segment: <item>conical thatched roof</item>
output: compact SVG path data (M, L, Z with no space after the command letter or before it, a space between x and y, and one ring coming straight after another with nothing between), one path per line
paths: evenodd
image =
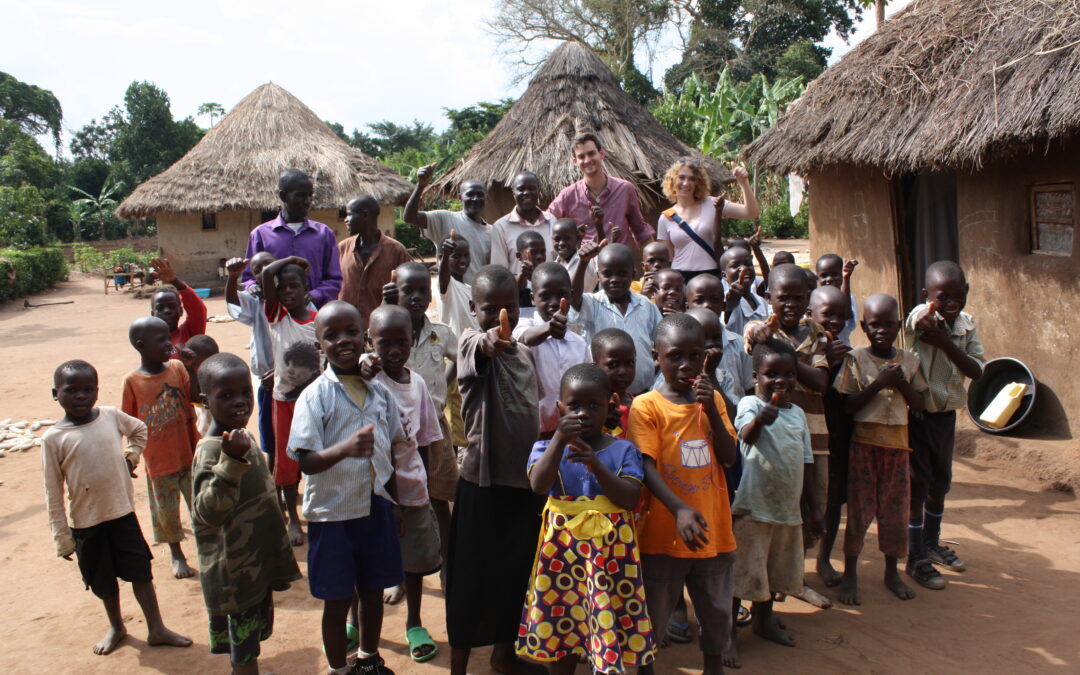
M372 195L381 203L400 204L411 194L412 185L392 170L342 141L312 110L283 88L271 83L259 87L239 103L186 154L169 168L141 184L116 210L121 218L137 218L165 212L215 212L234 209L273 210L281 207L276 188L278 176L287 168L300 168L311 174L315 182L314 208L341 208L350 200L362 194Z
M779 172L806 171L836 162L879 166L891 171L911 171L937 167L976 168L989 158L1001 158L1020 151L1041 151L1048 143L1080 132L1080 0L916 0L816 79L774 127L746 149L746 156Z
M435 183L434 189L450 194L466 179L480 180L491 188L498 184L509 186L517 172L529 170L539 175L545 195L549 198L582 176L571 160L571 141L577 133L592 132L598 136L607 154L605 169L610 174L636 183L644 208L667 202L659 192L658 181L677 157L690 156L704 160L714 183L731 182L732 176L723 165L684 144L666 130L641 106L623 90L614 74L588 47L576 42L565 42L551 53L522 96L488 135L474 146L453 168Z

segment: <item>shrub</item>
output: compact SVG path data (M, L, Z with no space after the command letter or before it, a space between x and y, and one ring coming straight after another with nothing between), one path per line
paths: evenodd
M72 245L73 258L76 266L83 274L104 274L106 267L105 255L101 253L91 246L84 243L77 242Z
M805 203L799 214L795 217L791 216L787 200L776 202L766 207L761 214L762 229L764 237L783 239L804 238L808 236L808 211L804 216L803 211L806 207Z
M408 249L416 249L420 256L431 256L435 255L435 248L433 243L423 235L417 227L398 220L395 225L394 238Z
M10 187L0 185L0 246L7 246L23 248L46 244L46 201L34 186Z
M25 296L42 290L67 277L68 269L62 250L58 248L33 247L24 249L0 249L0 302ZM9 278L14 270L14 278Z

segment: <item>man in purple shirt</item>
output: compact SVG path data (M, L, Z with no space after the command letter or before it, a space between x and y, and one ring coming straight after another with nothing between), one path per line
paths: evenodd
M317 308L338 297L342 282L336 235L330 227L307 217L313 201L314 185L309 175L298 169L287 169L278 179L278 193L284 207L275 219L261 224L250 232L246 255L250 261L257 252L266 251L278 259L296 255L309 262L308 277L311 299ZM245 269L242 277L246 288L256 282L249 269Z
M575 137L573 143L573 162L583 174L583 178L564 188L548 207L548 211L558 218L571 218L588 228L583 241L608 238L607 232L614 228L620 228L616 242L642 247L654 239L654 230L643 218L636 190L631 182L606 174L603 169L604 151L598 138L593 133L583 133ZM603 211L602 237L598 237L593 222L592 210L597 208Z

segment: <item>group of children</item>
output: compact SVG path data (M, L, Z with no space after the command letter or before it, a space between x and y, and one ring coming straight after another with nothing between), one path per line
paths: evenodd
M749 619L756 635L791 647L795 635L773 614L773 601L784 595L806 597L803 556L818 540L817 569L845 604L860 604L856 565L868 527L876 517L888 588L904 600L915 596L897 571L903 557L908 575L929 589L945 586L934 564L961 571L964 565L938 538L950 473L955 410L964 404L963 378L980 376L983 355L973 320L964 310L968 288L959 265L940 261L927 269L925 299L903 322L895 299L878 293L865 299L860 316L869 347L850 348L856 306L848 285L856 264L831 254L818 259L814 275L778 254L770 270L755 239L734 241L718 260L722 276L676 273L665 241L645 246L640 280L632 251L622 244L582 240L577 222L560 218L551 229L551 261L543 238L528 230L517 238L518 274L498 264L481 267L468 285L469 243L454 232L441 243L438 276L442 324L427 317L433 286L425 265L401 264L370 317L343 300L312 306L303 258L231 259L226 296L232 315L252 328L250 365L189 335L177 342L181 312L158 311L182 294L163 290L128 332L141 364L125 378L122 408L96 407L97 375L85 361L66 362L55 371L54 395L67 413L42 442L47 498L59 556L77 553L85 584L104 600L112 628L95 650L107 654L124 635L116 578L130 580L147 617L151 643L191 644L162 625L150 579L150 553L135 519L131 476L143 457L156 541L170 543L176 577L193 576L181 550L180 497L190 506L213 653L230 653L234 673L258 672L259 643L273 631L273 593L301 577L291 549L307 540L310 594L323 601L322 638L330 673L390 673L379 653L384 602L406 601L406 639L415 662L430 661L438 650L422 620L423 578L438 573L445 593L452 673L466 673L471 649L492 644L491 663L498 672L530 672L524 656L567 674L582 662L595 672L651 671L662 643L690 640L684 588L697 619L706 674L738 666L735 625ZM828 562L847 503L843 575ZM245 430L257 398L262 451ZM238 277L249 264L258 283L242 290ZM64 482L69 490L71 523L62 507ZM894 345L902 328L908 351Z

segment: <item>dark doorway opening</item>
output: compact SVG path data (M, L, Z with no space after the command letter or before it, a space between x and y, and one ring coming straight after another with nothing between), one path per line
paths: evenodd
M901 294L900 302L906 313L922 301L921 291L924 286L926 268L933 262L941 260L959 261L956 185L956 177L952 171L929 171L905 174L893 180L894 208L897 221L897 247Z

